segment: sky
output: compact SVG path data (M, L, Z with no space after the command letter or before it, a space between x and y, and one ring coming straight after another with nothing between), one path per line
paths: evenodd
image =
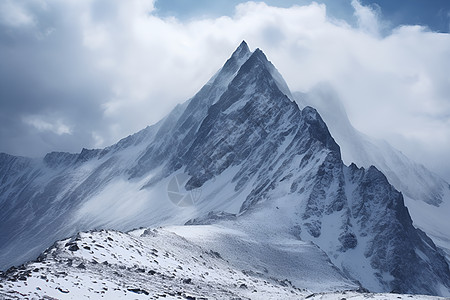
M414 160L423 164L450 182L450 90L450 0L324 0L315 2L304 0L267 0L263 2L251 2L235 0L65 0L1 0L0 5L0 151L16 155L39 157L50 151L80 152L82 148L100 148L113 144L122 138L158 121L176 105L192 97L223 64L242 40L246 40L252 50L261 48L282 74L292 91L306 92L324 83L332 87L343 103L354 126L370 136L384 139Z

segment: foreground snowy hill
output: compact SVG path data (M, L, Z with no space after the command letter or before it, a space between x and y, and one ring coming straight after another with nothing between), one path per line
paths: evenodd
M402 196L376 167L359 168L355 165L345 166L342 161L340 149L317 111L309 106L299 110L281 76L260 49L250 52L244 41L219 71L194 97L176 108L163 120L105 149L83 150L80 154L50 153L42 161L5 155L0 156L0 221L0 261L3 268L23 262L36 256L55 241L79 232L99 228L111 228L124 231L141 226L148 227L189 224L201 227L177 227L173 231L190 243L226 255L234 268L273 274L277 280L289 279L297 287L320 291L346 290L357 282L370 291L450 296L450 270L442 252L424 232L415 228ZM232 231L220 231L220 225Z
M348 290L357 287L342 276L330 263L324 254L312 244L298 241L294 244L260 244L243 232L236 231L220 226L197 226L185 228L178 227L138 230L127 233L112 231L95 231L80 233L73 238L59 241L40 256L39 260L17 269L12 269L2 275L0 283L0 299L117 299L121 298L144 299L337 299L444 299L438 297L402 295L398 294L373 294ZM199 233L210 237L210 242L219 240L221 235L225 235L242 248L256 248L265 251L266 260L260 262L257 251L251 263L243 263L252 253L242 252L243 257L235 257L236 253L225 251L220 253L204 246L200 246L179 235L179 231L184 232L191 236ZM284 270L291 272L291 277L296 277L295 283L274 273L275 269L260 271L259 267L271 262L271 260L283 260L294 263ZM319 290L326 288L322 292L301 288L302 284ZM330 289L340 290L340 292L323 292ZM313 277L320 274L321 278ZM209 244L206 239L203 244Z
M110 231L80 233L75 239L59 241L41 257L41 261L30 264L26 268L5 274L6 280L2 282L1 296L36 297L42 299L46 296L62 299L75 299L98 298L115 299L127 297L137 299L147 299L157 297L180 299L212 298L219 299L242 298L262 298L266 297L284 299L305 293L289 283L262 277L251 270L242 270L234 267L221 257L219 253L199 247L168 231L159 229L144 231L141 236Z

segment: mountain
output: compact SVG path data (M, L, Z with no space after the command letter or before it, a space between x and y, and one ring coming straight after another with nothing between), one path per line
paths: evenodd
M403 197L375 167L359 168L353 164L347 167L342 161L340 149L317 111L310 107L298 108L280 74L260 49L251 52L244 41L219 71L193 98L178 106L163 120L104 149L84 150L79 154L51 153L39 161L2 154L0 166L1 173L0 202L5 209L0 212L0 243L2 267L24 262L59 240L83 231L104 228L126 231L140 226L148 227L189 224L174 230L183 240L182 247L191 244L223 254L234 268L248 270L281 280L286 279L303 288L329 290L355 289L361 286L374 292L392 292L438 295L450 295L450 276L449 267L441 251L425 233L414 227ZM320 280L308 281L308 277L323 279L324 286L316 285Z
M450 185L437 175L427 169L423 166L409 159L402 153L384 141L372 138L356 130L350 122L346 112L336 93L331 86L324 83L318 85L306 94L295 91L294 96L300 107L312 106L317 109L328 125L331 133L338 142L341 148L344 163L349 164L354 163L360 166L367 168L373 165L377 166L387 177L394 186L411 199L423 201L431 205L438 206L444 201L450 190Z
M360 132L353 127L339 98L331 86L323 83L318 85L307 94L298 92L292 93L300 107L312 106L316 108L328 126L332 135L340 146L344 163L349 164L354 163L359 166L367 168L373 165L383 172L391 183L404 195L406 205L413 218L414 225L427 233L439 247L445 251L448 261L450 261L450 240L448 236L450 225L450 185L441 178L421 165L411 160L398 150L393 147L385 141L372 138Z

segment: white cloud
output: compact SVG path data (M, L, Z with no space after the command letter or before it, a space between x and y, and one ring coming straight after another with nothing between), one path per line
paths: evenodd
M357 18L359 27L366 32L375 36L380 33L380 24L377 11L370 7L361 5L360 0L352 0L351 4L354 9L354 14Z
M32 126L36 129L41 132L49 131L54 133L58 135L68 134L72 134L72 129L67 125L60 119L53 120L49 120L49 118L43 116L30 115L22 117L22 121L25 123Z
M57 6L69 6L57 11L66 15L62 16L75 30L66 38L75 40L79 34L81 51L70 54L83 57L92 63L89 72L110 90L109 98L91 103L103 111L96 126L86 133L96 146L105 146L158 120L177 104L186 100L199 90L224 62L243 38L252 46L261 48L273 62L292 89L306 92L320 82L329 82L338 92L355 126L370 135L386 139L408 155L450 178L450 162L445 155L450 152L450 78L448 74L450 67L450 35L431 32L420 26L406 26L397 28L386 36L380 34L383 24L376 9L363 6L359 1L352 0L359 26L353 27L344 21L328 18L326 6L315 3L287 8L271 7L263 3L250 2L237 5L234 16L181 21L174 18L162 18L155 15L153 1L72 1L63 3L48 0L48 11ZM48 53L58 53L58 45L49 43ZM52 25L57 33L64 29ZM92 138L94 130L96 138Z

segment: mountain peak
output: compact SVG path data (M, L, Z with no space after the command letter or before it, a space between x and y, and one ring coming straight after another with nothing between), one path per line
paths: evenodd
M292 101L293 98L289 89L285 81L281 75L271 62L268 59L265 54L261 49L257 48L254 52L252 52L246 63L246 68L250 68L250 66L255 66L257 65L260 70L265 69L270 73L270 77L274 80L279 90L285 95Z
M246 52L250 52L248 45L245 40L243 40L238 47L235 52L239 52L243 51Z
M263 55L265 58L265 55L261 49L260 48L256 48L254 52L255 54L259 55Z
M244 41L241 42L241 43L236 49L233 53L230 59L240 60L243 59L247 59L251 54L251 52L246 42Z
M255 58L253 59L258 59L260 62L267 63L269 62L266 56L262 50L258 48L252 53L251 57Z

